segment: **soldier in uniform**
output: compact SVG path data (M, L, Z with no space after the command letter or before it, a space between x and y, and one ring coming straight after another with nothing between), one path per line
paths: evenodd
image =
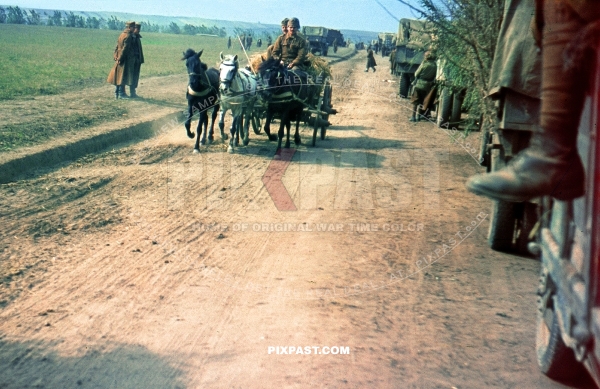
M467 189L473 193L504 201L517 202L527 201L535 197L550 195L562 201L570 200L581 196L585 193L584 181L584 169L577 150L578 127L589 77L587 67L594 64L593 56L589 56L589 50L595 49L595 42L600 33L600 10L596 0L545 0L536 2L536 21L533 35L541 46L542 61L540 131L533 133L528 147L511 160L508 166L495 172L471 177L467 183ZM571 61L565 64L565 58Z
M284 18L281 22L281 26L282 34L279 36L281 37L282 35L284 38L286 34L287 36L287 25L289 21L289 18Z
M134 70L134 76L132 82L130 86L130 98L136 98L140 97L136 94L136 89L138 86L139 79L141 67L140 65L144 63L144 59L140 33L141 25L140 23L135 23L135 26L133 36Z
M266 40L267 46L267 47L272 45L272 40L271 35L268 35L267 38L267 42Z
M390 63L390 70L391 74L394 74L395 62L396 51L396 47L394 45L394 47L390 53L389 59Z
M272 56L279 59L281 62L289 68L303 66L307 59L307 40L301 35L297 33L300 28L300 24L298 18L290 18L287 24L287 34L279 36L273 45Z
M227 46L228 49L232 48L231 47L231 37L228 37Z
M136 22L130 21L126 23L124 31L120 34L113 56L115 64L107 78L107 82L116 86L115 95L118 100L120 98L125 99L129 98L126 94L125 89L125 85L131 85L134 78L134 73L133 34Z
M365 72L368 72L369 68L372 68L374 72L376 71L375 67L377 66L374 56L373 50L370 47L367 52L367 62Z
M413 105L413 111L410 120L411 122L415 122L419 121L417 114L418 107L423 105L425 98L434 86L434 82L437 72L437 66L435 60L435 56L430 52L426 52L424 56L424 60L415 73L415 81L413 91L411 97L411 102Z

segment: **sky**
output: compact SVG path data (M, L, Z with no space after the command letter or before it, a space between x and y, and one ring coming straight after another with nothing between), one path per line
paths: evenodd
M91 0L86 1L76 0L26 0L18 1L3 0L5 4L24 8L57 9L73 11L123 12L144 15L183 16L198 17L212 19L231 20L269 24L278 24L285 17L295 16L299 18L302 25L317 25L331 28L361 30L379 32L397 32L399 18L416 18L408 8L397 0L228 0Z

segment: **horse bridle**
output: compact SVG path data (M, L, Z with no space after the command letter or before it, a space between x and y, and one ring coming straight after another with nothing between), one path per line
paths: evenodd
M191 84L188 84L188 90L195 92L194 95L198 96L202 96L209 93L211 90L216 93L219 92L215 90L215 89L211 84L206 71L204 73L205 79L206 77L207 84L203 84L202 79L202 74L199 74L194 71L189 73L188 72L188 76L197 76L200 78L199 81L200 86L203 86L207 88L206 92L201 92L193 91L191 88ZM199 61L197 66L200 66L201 64Z

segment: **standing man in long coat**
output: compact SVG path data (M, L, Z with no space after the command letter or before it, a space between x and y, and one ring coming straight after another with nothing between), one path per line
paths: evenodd
M135 27L133 35L134 69L134 76L132 82L130 86L130 98L136 98L140 97L136 94L136 89L138 86L139 78L140 74L141 66L144 62L144 58L142 46L140 33L141 25L140 23L135 23Z
M134 70L133 33L135 26L135 21L126 22L125 30L120 35L113 54L115 64L108 76L107 82L116 86L115 95L117 99L120 98L125 99L129 98L126 94L125 89L125 85L131 85L134 78Z
M368 72L369 68L372 68L374 73L376 70L376 68L375 68L377 65L374 56L373 50L370 47L367 52L367 62L365 72Z

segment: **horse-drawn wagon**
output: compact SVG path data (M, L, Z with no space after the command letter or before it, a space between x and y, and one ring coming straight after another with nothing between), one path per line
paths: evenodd
M306 86L313 91L310 97L302 101L303 108L299 115L288 119L295 119L297 124L301 121L311 126L313 130L311 145L315 147L317 136L320 131L320 139L325 140L327 128L330 126L329 115L336 114L336 110L332 108L332 84L327 77L318 78L309 79ZM257 100L252 111L249 115L248 119L255 134L260 134L262 129L262 123L270 131L267 121L269 104L273 102L273 98L277 99L276 95L268 99L261 98ZM295 98L286 94L281 98L279 103L284 103L286 99L290 102ZM272 118L277 118L284 121L282 113L274 113ZM271 140L277 140L276 135L268 134ZM263 85L263 87L268 89L269 85ZM298 138L296 136L296 143L300 143Z
M263 56L254 57L249 69L239 69L237 56L221 56L220 76L221 105L223 109L221 113L220 128L223 129L224 111L231 110L234 117L231 129L229 151L233 153L233 148L239 144L239 138L242 138L244 145L248 144L249 127L251 126L255 134L260 134L263 126L270 140L278 140L281 148L284 125L288 130L288 136L285 147L290 147L289 132L292 122L296 122L295 144L302 143L298 132L300 120L311 125L313 129L312 146L316 143L317 134L320 130L321 139L325 139L329 116L336 113L332 106L332 86L329 80L330 73L326 62L309 55L311 62L311 73L296 69L287 69L274 60L265 61ZM281 120L278 136L270 133L270 125L273 117ZM316 64L327 67L316 75L312 74L319 70Z

